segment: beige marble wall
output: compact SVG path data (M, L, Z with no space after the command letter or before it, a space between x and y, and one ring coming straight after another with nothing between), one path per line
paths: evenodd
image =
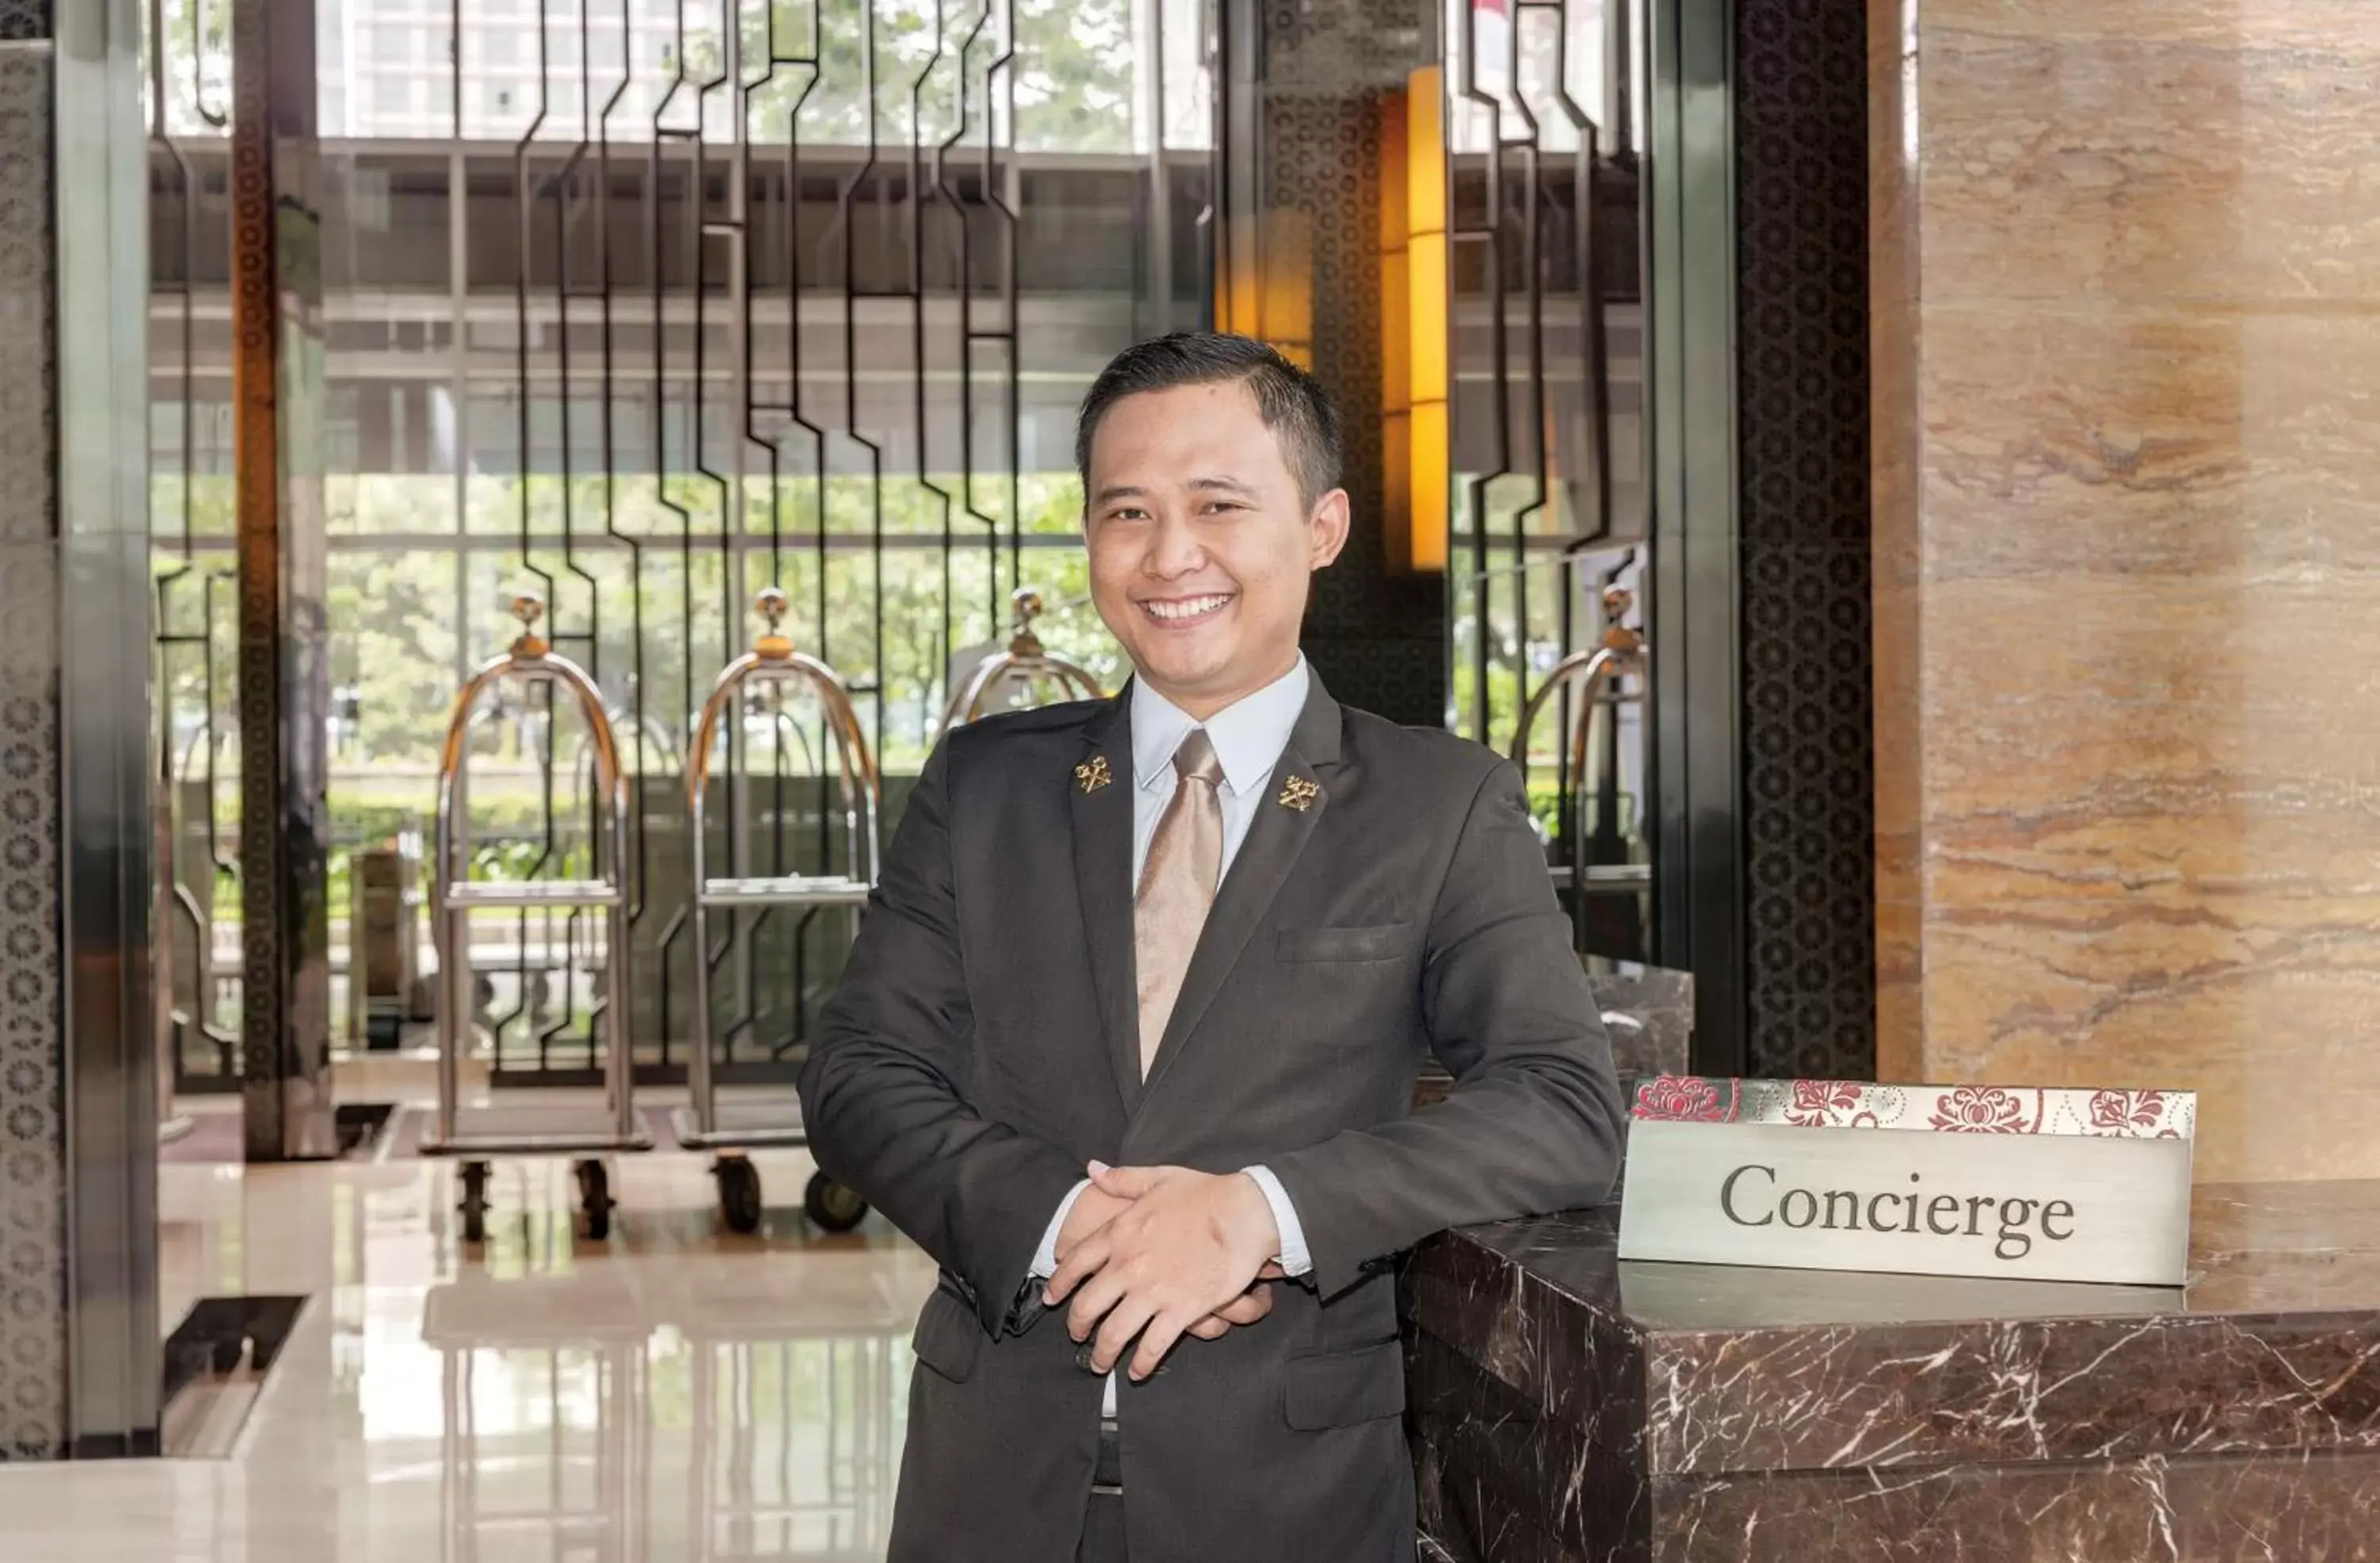
M2350 0L1871 0L1880 1072L1888 1078L2187 1086L2202 1091L2201 1178L2380 1174L2380 4Z

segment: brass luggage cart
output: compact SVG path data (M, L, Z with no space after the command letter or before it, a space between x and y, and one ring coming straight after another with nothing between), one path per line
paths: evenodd
M985 659L950 701L939 730L942 733L983 717L993 691L1021 685L1029 694L1038 687L1054 686L1061 698L1103 699L1106 694L1095 677L1079 666L1049 653L1030 625L1045 610L1040 593L1033 588L1020 588L1011 597L1014 631L1006 649Z
M455 698L440 759L431 910L439 964L435 991L438 1099L435 1130L420 1143L421 1154L461 1157L462 1236L468 1244L483 1242L491 1155L573 1155L585 1233L591 1242L608 1238L613 1204L603 1154L651 1148L634 1108L627 997L628 824L626 783L612 726L596 684L577 663L555 653L537 628L544 605L535 594L522 594L511 605L523 628L507 651L478 668ZM468 1133L458 1126L461 1056L474 1001L469 915L480 909L598 909L606 930L601 970L606 1044L603 1106L600 1113L572 1108L474 1109L483 1122ZM592 746L593 810L588 878L507 881L471 878L466 745L474 718L487 693L509 682L566 692L583 718Z
M1563 656L1527 698L1518 717L1509 757L1527 774L1531 731L1547 707L1575 685L1585 706L1585 715L1572 730L1560 834L1568 845L1567 862L1548 866L1558 889L1569 889L1574 930L1584 923L1585 899L1592 895L1641 895L1650 884L1649 870L1642 864L1591 865L1585 861L1585 832L1578 828L1572 810L1589 784L1591 762L1604 752L1616 702L1641 700L1649 666L1644 633L1621 622L1634 600L1626 588L1610 584L1600 593L1603 629L1597 644ZM1633 679L1638 688L1630 693L1621 681Z
M224 987L240 976L237 937L230 947L219 946L215 909L221 877L237 871L237 840L225 841L212 814L206 820L203 861L193 866L193 878L185 879L177 854L185 849L187 793L193 784L204 785L211 807L223 755L235 737L210 717L194 732L164 775L168 818L160 845L159 873L165 881L163 916L186 927L192 951L187 974L170 959L155 978L167 995L169 1021L175 1035L171 1058L177 1089L190 1072L187 1050L193 1040L212 1050L214 1066L208 1083L236 1085L240 1074L237 1029L225 1021ZM169 935L160 947L173 944L179 936Z
M161 1147L186 1138L195 1128L194 1119L176 1113L175 1058L178 1033L175 1021L173 1000L173 819L170 770L163 770L152 810L152 1018L158 1117L157 1142Z
M713 1151L722 1219L732 1232L756 1231L762 1217L760 1181L745 1150L807 1145L798 1102L781 1096L722 1104L714 1078L714 1024L709 921L711 911L778 908L863 910L874 887L880 862L880 778L844 683L826 663L795 650L782 628L788 598L773 586L757 594L756 609L767 624L750 651L732 661L713 683L686 755L694 949L694 1022L688 1070L689 1104L674 1115L676 1138L683 1148ZM711 762L725 722L740 717L747 690L767 689L781 697L788 685L811 691L822 709L840 782L845 861L842 874L712 877L707 835L708 790L714 774L735 794L734 752L716 774ZM819 1171L809 1181L803 1206L811 1221L829 1231L850 1231L866 1217L868 1206L853 1192ZM829 775L819 766L821 807L827 806Z

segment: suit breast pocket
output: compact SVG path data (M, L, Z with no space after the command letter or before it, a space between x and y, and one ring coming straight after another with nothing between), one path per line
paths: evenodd
M1379 962L1398 959L1409 951L1413 927L1408 921L1361 927L1326 927L1280 929L1276 934L1275 957L1282 962Z

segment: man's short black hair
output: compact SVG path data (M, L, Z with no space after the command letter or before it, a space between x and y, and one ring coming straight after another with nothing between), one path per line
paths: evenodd
M1137 344L1112 358L1094 382L1079 412L1075 454L1088 501L1090 454L1094 436L1106 413L1123 397L1179 387L1238 382L1246 385L1300 489L1301 503L1309 507L1322 494L1339 486L1342 462L1339 415L1318 382L1267 344L1240 334L1184 331Z

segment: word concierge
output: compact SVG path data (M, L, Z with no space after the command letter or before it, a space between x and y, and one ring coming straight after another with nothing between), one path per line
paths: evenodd
M1740 1226L1906 1234L1924 1240L1991 1239L1994 1257L2012 1263L2030 1254L2036 1237L2061 1243L2072 1238L2076 1208L2066 1199L2039 1200L1926 1191L1920 1173L1909 1173L1910 1191L1815 1190L1800 1187L1779 1188L1776 1167L1749 1163L1733 1169L1720 1185L1719 1203L1726 1218Z

